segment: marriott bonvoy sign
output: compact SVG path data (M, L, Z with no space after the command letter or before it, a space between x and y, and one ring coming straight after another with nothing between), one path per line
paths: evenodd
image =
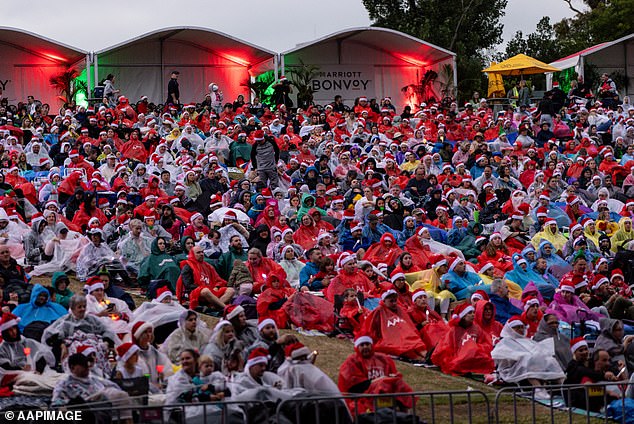
M365 66L349 66L327 65L321 65L316 76L312 81L312 87L314 91L314 98L317 103L328 103L333 101L335 95L341 95L345 101L349 102L362 95L367 95L371 96L375 93L374 80L374 71L373 67Z

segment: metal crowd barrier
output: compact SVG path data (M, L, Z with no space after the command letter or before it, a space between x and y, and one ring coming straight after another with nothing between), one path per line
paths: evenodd
M66 406L58 408L64 410L82 410L82 422L94 424L104 424L114 422L123 422L131 412L134 423L161 424L233 424L262 422L267 424L275 414L274 403L263 401L236 401L226 400L226 401L153 405L145 404L146 396L130 397L132 404L123 406L114 406L109 402L90 403Z
M624 382L614 383L602 383L567 385L553 385L513 387L502 388L496 393L494 411L495 423L549 423L553 424L570 423L597 423L632 422L625 411L626 399L630 394L627 389L634 390L634 383ZM545 400L536 398L537 388L546 390L551 394L550 398ZM615 410L610 413L605 409L613 400L617 400ZM507 408L512 408L512 414L504 413ZM620 417L614 418L614 412L620 412ZM515 417L512 421L507 420L509 416ZM511 396L510 404L506 399Z
M325 397L299 397L283 401L277 406L276 423L288 422L289 417L295 424L382 424L388 422L392 424L445 423L490 423L492 418L489 398L484 392L477 390L424 392L366 395L352 395ZM403 408L402 403L403 399L414 405L411 409ZM368 406L368 401L371 407L369 412L360 410L360 404ZM350 409L337 407L336 402L343 404L345 400Z

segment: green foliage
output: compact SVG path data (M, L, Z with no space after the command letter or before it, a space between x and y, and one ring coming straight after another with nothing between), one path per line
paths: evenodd
M257 76L253 82L249 79L239 85L249 88L252 92L255 97L259 97L261 102L268 105L272 104L272 97L273 93L272 86L275 81L275 76L273 71L268 71L264 73Z
M320 67L313 65L307 65L300 60L300 65L293 66L289 72L290 80L297 91L297 98L299 107L305 108L312 103L314 91L313 89L312 80L316 77Z
M77 78L81 77L79 73L75 68L71 68L54 75L50 78L49 83L60 93L59 99L63 101L61 102L68 103L75 100L76 96L80 93L87 94L87 85L85 81Z
M481 90L486 87L486 80L480 72L485 62L484 50L496 47L501 41L503 26L500 21L507 4L507 0L363 0L365 6L374 25L398 30L457 53L457 67L460 83L458 87L461 97L470 98L472 90Z

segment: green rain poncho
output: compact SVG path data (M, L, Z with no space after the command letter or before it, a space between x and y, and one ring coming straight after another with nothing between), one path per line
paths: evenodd
M167 280L174 285L180 275L181 270L175 259L170 255L159 250L158 243L159 237L154 239L151 245L151 254L142 261L137 279L144 284L148 284L152 280L164 279Z

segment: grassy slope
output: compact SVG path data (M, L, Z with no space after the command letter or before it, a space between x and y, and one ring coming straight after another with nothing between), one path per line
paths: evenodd
M397 361L397 370L403 374L405 380L416 392L478 390L487 394L490 404L491 415L494 411L496 390L486 385L474 380L446 375L438 371L417 367ZM312 350L317 350L319 354L317 364L326 374L337 383L339 368L346 357L353 352L353 345L348 341L325 337L309 337L296 334L302 343ZM469 415L469 409L464 395L454 397L450 403L447 396L435 397L433 412L430 406L430 400L427 396L417 403L417 411L420 417L428 422L451 422L449 404L454 403L454 419L456 423L466 422ZM549 409L537 405L533 414L531 402L519 401L514 405L511 396L506 396L501 399L499 423L526 423L533 422L532 418L535 414L537 423L546 423L551 422ZM473 395L472 400L472 407L471 411L474 423L488 423L486 407L481 396ZM80 292L83 285L73 277L71 281L71 291ZM35 277L33 282L50 286L50 278ZM555 417L555 422L568 422L568 414L558 413ZM212 329L218 320L212 317L202 316ZM573 422L586 422L585 417L579 416L573 416ZM145 299L139 296L133 295L136 304L142 303ZM282 330L283 334L293 330ZM491 421L495 422L494 415Z

